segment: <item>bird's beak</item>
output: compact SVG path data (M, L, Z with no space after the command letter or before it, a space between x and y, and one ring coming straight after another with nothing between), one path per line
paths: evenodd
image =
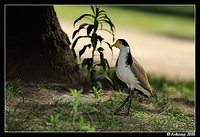
M111 45L110 48L114 47L118 48L120 44L120 41L118 40L114 43L116 44Z

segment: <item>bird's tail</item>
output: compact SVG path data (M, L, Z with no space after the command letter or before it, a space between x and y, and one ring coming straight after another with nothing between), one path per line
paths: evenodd
M139 87L135 88L134 90L139 91L137 92L149 98L155 98L154 94L153 93L148 91L141 87L137 88Z

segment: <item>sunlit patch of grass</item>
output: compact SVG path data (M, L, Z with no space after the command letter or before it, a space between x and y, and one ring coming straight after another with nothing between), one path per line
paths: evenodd
M118 27L123 27L137 29L144 31L151 32L164 35L175 37L184 38L194 39L194 32L195 28L194 15L192 17L182 16L177 16L177 14L163 14L158 11L156 12L146 12L138 10L127 10L123 8L120 7L122 6L106 6L102 5L101 7L105 10L112 21L116 27L116 32ZM74 20L84 13L91 13L89 5L82 5L84 6L76 5L67 5L63 6L55 5L54 7L57 14L58 18L63 19L67 19ZM147 7L150 9L151 7L152 6ZM74 13L72 14L67 14L69 13ZM178 9L177 12L179 12ZM153 6L152 9L153 11Z
M171 80L167 79L168 78L163 76L161 77L157 77L153 75L148 75L149 83L150 81L151 86L153 89L154 90L169 96L171 95L175 95L176 96L177 94L181 94L182 98L193 100L194 100L195 86L195 85L194 81L180 81L176 79L175 80Z

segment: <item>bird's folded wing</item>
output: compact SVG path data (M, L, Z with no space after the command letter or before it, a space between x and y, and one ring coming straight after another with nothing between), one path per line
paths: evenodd
M131 70L133 71L135 75L138 79L140 83L140 85L141 87L138 86L138 88L141 88L137 90L139 90L149 97L149 93L148 95L147 90L153 98L154 97L150 84L149 84L147 76L142 66L138 63L136 59L132 56L132 58L133 62L131 66ZM144 90L140 89L142 88L146 89Z

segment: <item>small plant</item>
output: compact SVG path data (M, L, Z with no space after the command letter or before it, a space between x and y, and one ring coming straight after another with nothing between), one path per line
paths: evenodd
M75 128L75 122L79 117L79 125L78 130L81 131L88 129L86 130L91 131L95 131L93 127L90 127L90 125L88 122L88 126L84 126L84 120L82 116L80 115L78 118L78 108L79 110L78 106L80 101L80 94L82 93L82 89L78 91L75 89L74 90L70 88L69 87L70 92L71 92L75 99L73 103L73 112L72 110L73 116L73 121L72 119L73 128Z
M41 85L37 85L37 88L40 90L46 89L45 88L44 84L39 84Z
M74 90L70 88L69 87L70 92L71 92L75 99L73 103L73 112L72 110L73 116L73 126L75 123L75 121L77 117L78 113L78 107L80 99L80 94L82 93L82 89L78 91L75 89Z
M82 63L81 62L82 67L87 66L87 69L90 73L90 79L91 85L100 88L98 89L102 88L102 87L99 81L97 81L97 73L95 69L96 66L100 66L103 67L104 71L106 71L108 72L110 68L108 63L107 59L104 58L104 52L103 54L104 48L101 46L97 47L98 43L99 42L102 46L102 43L104 43L108 45L110 48L110 44L104 40L104 38L100 35L97 34L98 31L102 31L110 33L113 37L113 42L114 40L114 35L113 33L115 28L112 22L104 10L100 10L100 7L96 6L91 6L91 7L93 14L84 14L77 19L75 20L73 25L75 26L76 23L82 19L85 18L89 21L89 23L85 23L87 22L81 24L78 29L73 32L72 39L74 39L76 35L80 30L85 29L86 29L86 34L88 35L82 36L78 36L74 41L72 44L72 50L75 57L77 57L74 49L79 39L84 38L89 38L91 42L86 45L83 45L83 47L79 52L79 59L83 55L87 48L92 48L92 57L90 58L85 58ZM99 53L100 57L100 63L94 62L94 60L95 52ZM110 30L103 28L103 24L107 24L110 26ZM110 50L112 51L111 47Z
M98 89L93 86L93 90L88 91L91 92L93 92L96 98L98 98L105 93L102 93L102 89Z
M37 86L38 89L40 90L44 90L45 88L44 83L46 83L46 81L43 81L45 82L38 85Z
M54 114L49 114L48 117L48 123L49 121L51 126L50 127L50 131L55 131L58 125L57 124L59 121L59 117L63 115L60 113L58 114L56 114L52 115Z
M82 116L80 116L79 123L79 131L82 131L86 130L90 132L94 132L95 131L94 127L90 127L90 126L89 122L87 126L84 126L84 120Z

